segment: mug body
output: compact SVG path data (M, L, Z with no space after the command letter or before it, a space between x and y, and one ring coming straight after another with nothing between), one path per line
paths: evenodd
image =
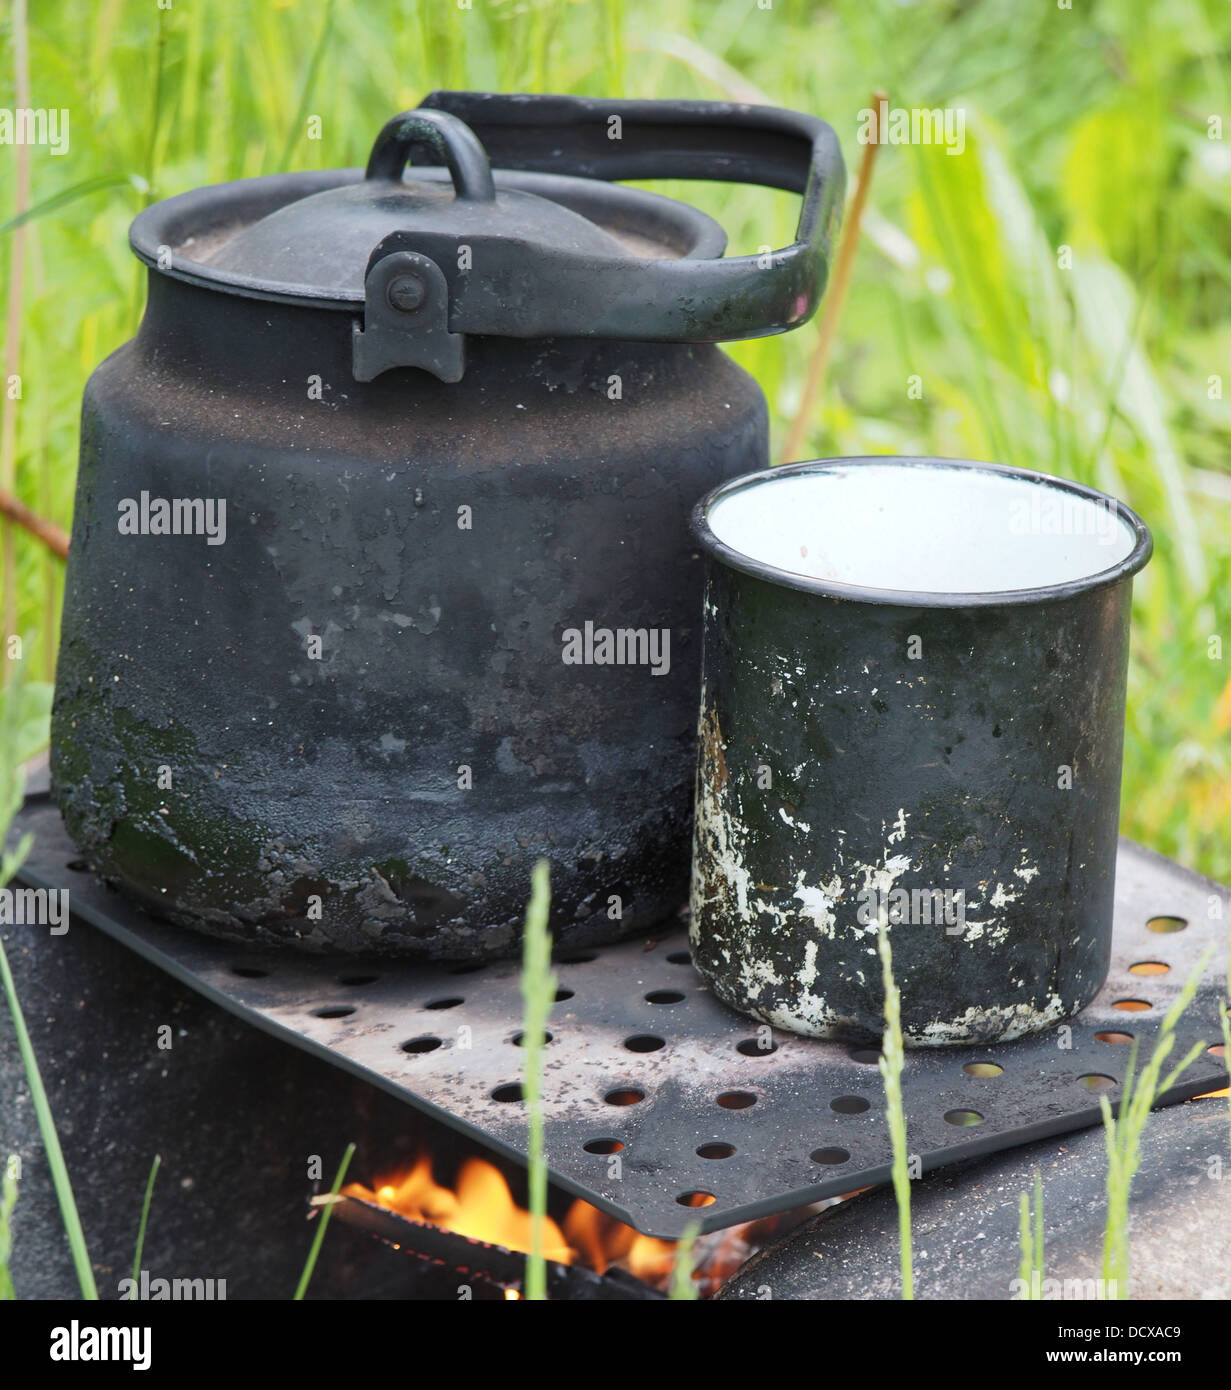
M877 932L888 931L908 1046L1004 1041L1052 1026L1086 1006L1106 978L1110 957L1132 576L1150 558L1150 533L1128 508L1090 489L1039 473L948 459L869 458L813 461L750 475L715 488L695 509L692 525L707 557L691 918L693 958L720 998L752 1017L796 1033L878 1043L885 1023Z

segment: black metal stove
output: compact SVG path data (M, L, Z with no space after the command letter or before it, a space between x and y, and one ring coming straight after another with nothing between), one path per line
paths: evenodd
M674 1239L694 1221L711 1231L885 1181L890 1161L874 1053L781 1034L768 1037L714 1000L692 970L682 932L562 959L544 1079L547 1154L554 1183L646 1234ZM249 953L154 922L95 880L70 848L51 803L36 796L27 805L15 830L33 832L36 845L21 874L31 886L72 886L74 911L229 1011L380 1088L513 1160L524 1159L525 1115L520 1096L519 997L515 963L459 967L353 962ZM1089 1010L1053 1033L998 1047L909 1053L904 1082L911 1137L924 1171L1099 1122L1098 1090L1114 1095L1133 1036L1147 1048L1159 1021L1206 945L1220 940L1221 923L1207 912L1212 896L1231 907L1226 890L1124 841L1117 880L1116 953L1108 983ZM1222 982L1212 968L1177 1031L1180 1052L1200 1038L1208 1049L1163 1101L1172 1103L1223 1084L1217 1016Z

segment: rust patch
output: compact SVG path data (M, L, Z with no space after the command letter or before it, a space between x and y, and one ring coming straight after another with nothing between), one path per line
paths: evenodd
M712 709L703 712L700 727L700 741L704 760L712 770L712 785L715 792L722 793L727 788L728 774L721 732L716 712Z

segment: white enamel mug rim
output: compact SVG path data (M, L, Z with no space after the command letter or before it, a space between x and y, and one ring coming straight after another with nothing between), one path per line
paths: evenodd
M1045 473L982 461L925 456L880 455L809 460L743 475L719 485L699 501L692 514L692 530L705 552L729 567L781 586L837 598L914 607L962 607L1043 603L1062 600L1120 583L1139 571L1149 560L1153 546L1149 529L1137 514L1121 502L1093 488ZM821 472L838 473L865 468L946 471L969 470L1067 496L1074 503L1084 502L1115 518L1123 530L1122 554L1108 565L1056 581L1013 587L963 590L920 586L892 588L799 572L784 564L762 558L729 541L732 528L724 525L720 513L723 503L751 489L774 486L779 481ZM1041 496L1022 489L1020 497Z

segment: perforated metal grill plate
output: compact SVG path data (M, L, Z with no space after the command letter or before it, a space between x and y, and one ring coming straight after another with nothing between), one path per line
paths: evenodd
M694 1219L708 1231L886 1180L890 1158L881 1081L873 1053L775 1032L771 1052L758 1047L757 1026L716 1002L692 968L682 930L653 941L635 941L562 961L544 1073L546 1151L554 1182L649 1235L674 1238ZM525 1161L526 1115L519 1097L521 1004L516 963L454 968L247 952L154 921L98 881L78 859L50 802L33 797L14 828L36 838L20 877L30 887L70 887L72 911L239 1016L362 1077L510 1157ZM1125 840L1118 862L1115 952L1109 981L1094 1003L1065 1029L993 1048L909 1052L903 1081L910 1145L924 1170L1100 1122L1096 1087L1121 1080L1133 1035L1147 1056L1163 1014L1207 947L1217 954L1177 1031L1175 1059L1200 1040L1202 1055L1163 1100L1172 1103L1226 1084L1222 1058L1206 1050L1220 1039L1218 1013L1231 893ZM714 1195L713 1203L694 1210L680 1201L696 1191ZM1147 924L1163 916L1187 923L1181 930L1159 932ZM972 1075L965 1066L990 1063L1002 1069L997 1075ZM1163 973L1135 973L1132 966L1152 962L1170 967Z

